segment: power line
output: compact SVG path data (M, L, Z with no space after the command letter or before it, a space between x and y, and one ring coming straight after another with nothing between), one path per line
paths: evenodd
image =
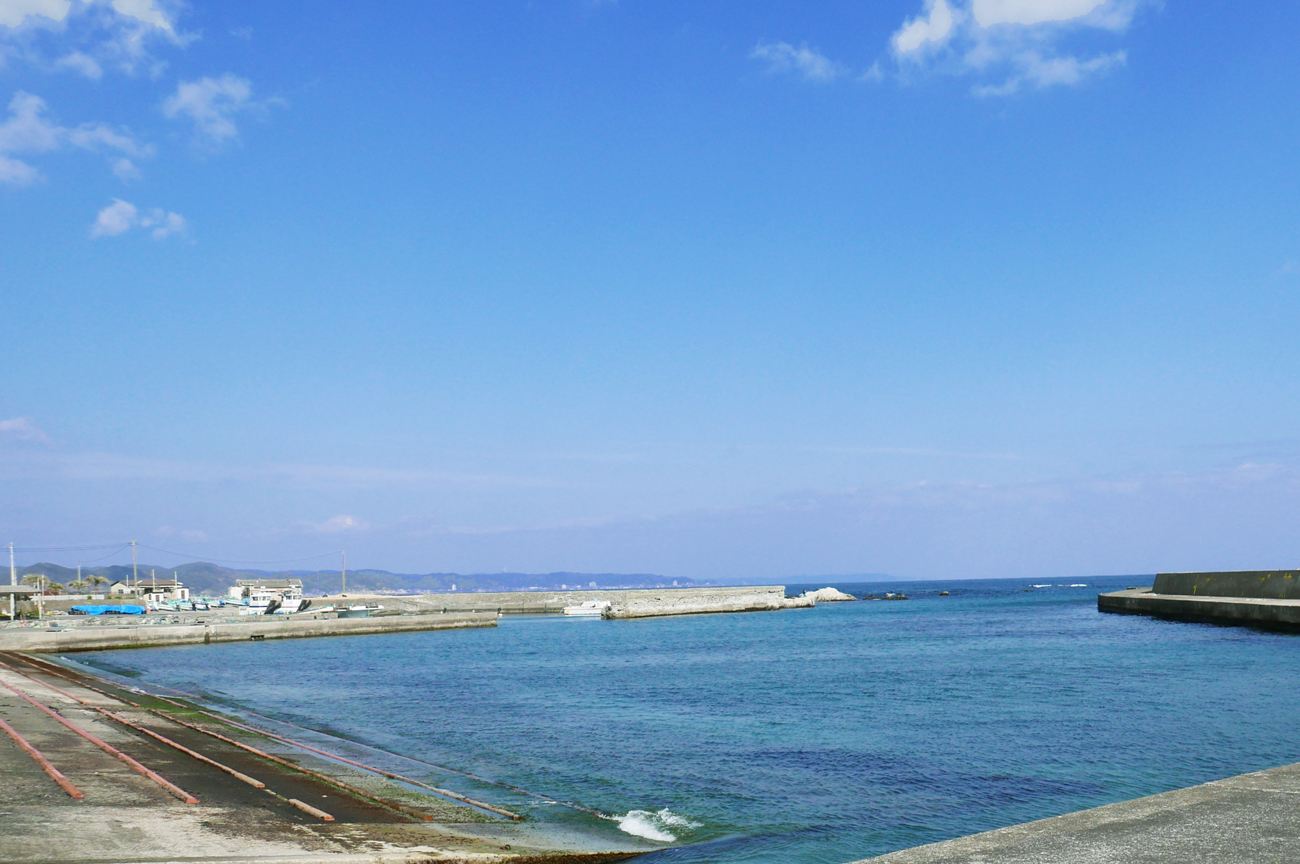
M129 542L123 543L57 547L21 547L15 546L13 551L20 552L61 552L94 551L104 549L112 549L116 550L130 546Z

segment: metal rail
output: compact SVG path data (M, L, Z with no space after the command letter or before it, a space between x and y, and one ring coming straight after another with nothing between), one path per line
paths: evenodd
M19 697L48 715L73 732L94 744L105 752L119 759L138 773L152 781L174 796L188 804L198 804L198 799L168 781L160 775L95 736L72 723L48 707L4 681L0 680L1 684ZM11 667L4 666L14 672Z
M75 799L84 799L84 794L44 757L42 753L28 742L4 720L0 718L0 726L14 741L17 745L31 756L48 776L52 778L69 796Z
M154 731L139 725L99 706L94 705L49 683L33 677L0 662L0 666L26 678L132 729L142 733L162 743L233 776L245 783L260 789L265 788L266 784L204 755L188 748Z

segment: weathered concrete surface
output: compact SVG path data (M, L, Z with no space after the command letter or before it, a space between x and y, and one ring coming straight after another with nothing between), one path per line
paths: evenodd
M112 862L264 862L348 864L428 861L527 864L621 861L656 846L610 830L604 837L555 826L506 822L433 796L420 794L373 774L366 783L338 764L302 751L278 752L305 767L364 788L365 793L425 812L434 821L422 821L213 739L117 699L20 665L8 654L4 661L37 681L0 668L0 679L47 705L72 722L148 766L200 800L197 805L183 803L0 686L0 716L40 750L86 795L73 801L5 734L0 733L0 860L10 864L108 864ZM47 680L79 699L104 708L266 783L259 790L43 687L37 680ZM290 805L288 798L306 801L336 817L334 822L321 822ZM225 735L274 753L274 743L224 727Z
M766 611L786 608L784 586L773 587L711 588L626 592L605 610L604 618L621 619L704 613Z
M588 590L426 594L422 595L337 595L313 601L317 603L378 603L388 611L404 613L468 610L499 612L505 614L534 614L561 613L564 607L578 605L588 600L609 601L612 609L629 610L634 614L616 614L609 617L643 617L649 615L693 614L717 612L760 611L808 606L812 603L785 603L785 586L638 589L592 589Z
M497 613L452 613L352 619L293 619L285 617L265 616L247 622L164 625L131 624L90 626L61 626L56 628L6 629L0 632L0 650L55 653L124 648L136 648L271 639L370 634L497 626Z
M1291 765L1183 789L866 859L874 864L1158 864L1213 862L1220 864L1278 864L1300 860L1300 765Z
M1156 594L1300 600L1300 570L1275 570L1271 571L1242 571L1163 573L1156 575L1153 590Z
M1098 609L1103 612L1147 615L1178 620L1243 625L1285 630L1300 630L1300 599L1269 599L1242 597L1220 597L1158 594L1147 588L1138 588L1098 595Z

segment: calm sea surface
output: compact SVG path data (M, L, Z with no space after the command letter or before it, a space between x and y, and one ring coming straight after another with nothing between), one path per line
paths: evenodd
M330 745L446 787L467 791L546 820L618 828L585 813L437 770L433 765L468 771L620 818L623 830L682 842L642 860L658 862L841 862L1300 760L1300 637L1097 613L1096 593L1151 581L1130 576L1118 582L1081 579L1024 591L1035 580L838 585L853 593L902 589L912 600L824 604L815 609L611 622L550 617L504 618L498 629L253 643L74 655L71 659L134 678L136 684L172 687L349 740ZM372 745L407 758L383 757L359 745Z

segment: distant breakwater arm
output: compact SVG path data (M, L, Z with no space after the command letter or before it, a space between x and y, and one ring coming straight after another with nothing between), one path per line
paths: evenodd
M148 625L125 623L121 626L65 627L34 629L11 629L0 632L0 650L53 653L216 643L242 641L348 635L356 635L497 626L497 613L457 613L442 615L409 615L375 618L342 619L326 618L297 620L267 616L245 622Z

